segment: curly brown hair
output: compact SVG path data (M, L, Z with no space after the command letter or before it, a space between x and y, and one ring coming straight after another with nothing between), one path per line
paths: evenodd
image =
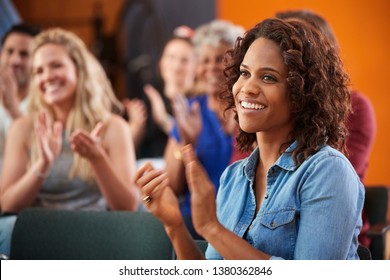
M225 73L227 77L226 90L223 97L228 103L227 110L236 108L232 91L233 86L239 77L240 66L247 51L251 44L260 37L274 41L280 47L284 62L288 68L287 80L288 88L288 94L293 122L293 128L290 134L291 141L282 145L281 149L296 140L297 146L293 153L294 162L300 163L314 153L322 146L326 144L346 153L345 144L347 133L345 122L350 110L350 92L348 88L348 76L343 69L343 65L337 51L332 44L313 27L299 19L272 19L264 20L245 33L244 37L239 37L234 48L228 51L225 57L226 66ZM238 147L243 151L247 151L251 149L256 140L256 134L243 132L240 128L237 138ZM237 112L235 117L238 122Z

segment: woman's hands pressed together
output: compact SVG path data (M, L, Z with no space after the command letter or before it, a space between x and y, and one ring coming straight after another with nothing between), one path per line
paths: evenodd
M183 224L182 217L180 211L178 200L172 189L170 188L167 175L163 170L154 169L151 163L147 162L137 170L135 177L135 184L141 188L142 199L146 207L158 218L162 221L167 230L173 229ZM214 188L206 172L196 157L191 145L186 145L182 150L183 159L186 169L186 175L191 193L192 217L195 228L198 233L202 235L207 231L213 229L215 225L219 224L216 215L215 193Z

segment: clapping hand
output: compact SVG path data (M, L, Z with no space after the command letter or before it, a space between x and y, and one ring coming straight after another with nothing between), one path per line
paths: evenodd
M173 121L171 116L168 113L162 97L158 91L152 86L148 84L144 86L144 91L150 102L151 103L152 115L154 122L168 135L173 125Z
M0 99L4 107L9 113L12 117L16 117L20 115L19 109L18 107L19 103L18 98L18 88L16 80L14 75L11 69L7 67L1 67L0 72Z
M51 126L46 112L43 111L38 113L37 118L35 125L35 130L37 137L38 144L40 156L42 157L45 162L51 165L58 156L61 150L62 146L62 130L63 130L61 122L56 122Z
M177 198L170 187L166 173L161 170L154 169L150 162L147 162L137 170L135 177L135 182L138 187L140 187L142 195L142 199L145 205L150 211L153 214L163 223L166 228L173 228L182 224L183 222Z
M71 134L70 138L70 142L72 150L80 155L80 156L89 160L99 159L105 152L102 146L100 137L103 127L103 125L100 121L90 133L86 131L78 129Z
M200 112L200 107L198 102L194 102L191 106L188 105L187 100L184 96L176 95L172 101L172 105L175 117L181 138L183 144L191 144L195 145L197 141L202 128L202 120Z
M134 99L124 99L123 103L125 107L129 118L129 122L130 126L133 125L141 130L145 130L148 115L145 104L142 100L136 98Z
M215 189L205 170L197 158L191 145L187 145L182 148L182 155L185 166L186 176L191 196L191 203L192 219L194 227L198 234L204 236L204 232L205 232L218 223L216 212Z

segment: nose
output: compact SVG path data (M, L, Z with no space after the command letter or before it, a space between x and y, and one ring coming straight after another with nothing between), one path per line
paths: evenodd
M40 76L40 80L43 81L49 81L53 79L55 75L54 76L54 71L49 68L45 68L42 72Z
M22 60L23 60L21 56L16 52L13 52L9 59L11 65L17 65L17 66L22 64Z
M261 89L260 88L252 79L248 79L242 86L240 90L240 94L241 93L248 95L257 95L261 93Z

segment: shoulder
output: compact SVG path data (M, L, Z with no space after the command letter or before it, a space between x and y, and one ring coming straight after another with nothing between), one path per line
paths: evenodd
M364 120L364 118L371 117L369 118L374 118L374 111L373 106L369 98L357 91L353 91L352 90L351 95L352 115L356 115L360 119Z
M19 132L24 133L25 133L29 134L34 128L34 121L32 117L30 116L23 116L18 118L12 123L11 130L21 131Z
M310 178L312 179L317 178L318 181L325 182L339 182L343 181L347 182L351 184L359 184L360 180L354 168L350 162L344 154L337 150L329 146L325 145L316 153L305 160L299 168L304 174L302 174L305 179Z
M110 141L115 141L115 139L117 139L121 136L125 135L125 136L130 138L130 130L128 125L124 119L122 117L112 113L106 124L105 132L104 136L105 140Z
M126 121L120 116L115 114L111 114L111 115L108 121L107 122L107 128L110 129L116 130L119 129L124 129L128 128L128 125Z
M30 116L23 116L19 118L12 122L11 126L7 133L7 138L12 138L12 142L16 143L16 142L20 143L22 142L26 145L27 145L31 138L31 136L34 130L34 121L32 117Z
M367 106L371 106L371 102L368 97L365 96L365 95L358 91L354 90L355 91L351 91L351 99L352 105L357 104L363 104Z
M320 196L329 197L336 197L336 196L345 201L353 200L362 197L364 193L364 188L357 173L348 159L339 151L328 146L324 146L315 154L307 159L297 170L297 182L299 182L302 197L316 197Z
M328 163L330 162L334 164L335 165L330 168L334 169L337 167L343 166L348 169L354 170L353 166L351 164L345 155L338 150L327 145L324 145L321 149L306 160L307 164L312 165L310 166L315 166L319 164L323 164L324 162Z

